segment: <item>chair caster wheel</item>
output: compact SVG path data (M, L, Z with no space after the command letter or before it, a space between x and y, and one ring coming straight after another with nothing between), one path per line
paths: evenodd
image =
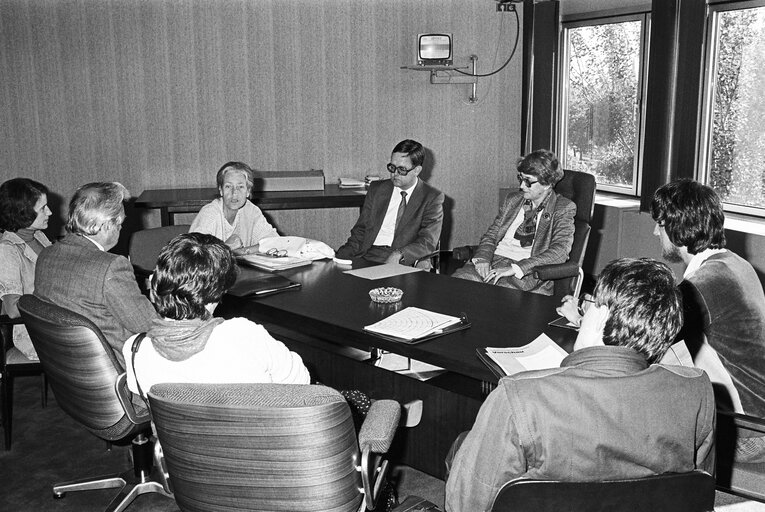
M53 498L57 500L60 499L64 498L66 495L66 493L58 493L54 492L53 494Z

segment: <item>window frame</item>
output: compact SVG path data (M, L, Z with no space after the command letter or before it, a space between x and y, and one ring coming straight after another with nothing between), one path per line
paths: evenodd
M641 21L641 26L638 83L636 94L636 103L638 114L635 140L632 187L597 183L597 190L636 197L640 196L642 188L643 169L643 157L646 121L646 101L648 86L648 71L650 50L651 16L650 11L641 10L632 12L600 14L594 13L588 16L573 16L563 17L560 24L559 51L560 56L557 89L557 108L555 114L556 133L555 142L556 151L564 168L568 168L567 157L568 108L569 58L570 29L635 21Z
M717 63L717 56L719 48L717 35L718 31L720 14L731 11L765 7L765 0L724 0L708 2L704 40L704 54L702 93L702 99L700 105L697 150L697 172L696 179L702 183L709 184L709 166L712 150L712 132L714 101L716 89ZM723 209L728 212L744 214L762 219L765 215L765 206L760 207L732 204L723 201Z

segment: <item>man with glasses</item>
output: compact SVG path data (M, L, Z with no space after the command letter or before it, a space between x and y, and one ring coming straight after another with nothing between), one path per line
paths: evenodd
M118 182L102 182L84 185L77 190L70 202L66 236L59 242L43 250L37 260L34 295L42 299L87 317L95 323L104 335L119 363L125 368L122 350L125 340L134 334L146 331L150 327L152 320L159 317L151 303L139 290L131 264L125 257L107 252L117 244L125 215L123 203L129 196L127 189Z
M547 150L536 150L520 160L517 166L519 188L508 195L493 223L482 237L472 260L454 273L454 277L551 295L553 291L553 281L540 281L533 276L534 267L566 262L573 243L576 204L554 192L554 187L563 177L563 172L554 153Z
M412 266L415 261L435 251L442 229L444 194L418 178L424 161L425 151L421 144L413 140L404 140L397 144L393 150L387 169L392 179L373 182L369 187L360 216L353 228L347 242L336 251L336 258L343 259L363 258L376 263L398 263Z

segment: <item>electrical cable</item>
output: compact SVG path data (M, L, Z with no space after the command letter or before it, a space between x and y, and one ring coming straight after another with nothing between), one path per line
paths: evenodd
M464 75L479 78L488 77L496 74L500 72L509 64L513 57L516 51L519 38L520 26L519 18L517 11L514 6L511 7L515 16L516 26L516 30L515 39L511 53L507 60L503 63L501 67L489 73L483 74L474 74L463 71L456 68L452 70Z

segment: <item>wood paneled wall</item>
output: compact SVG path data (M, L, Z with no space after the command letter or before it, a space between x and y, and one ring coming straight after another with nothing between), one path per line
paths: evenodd
M120 180L136 195L146 188L214 186L214 171L227 160L242 160L261 170L323 169L328 182L343 176L384 175L391 149L401 138L416 138L431 151L427 179L447 194L446 246L475 242L497 212L497 188L514 183L513 165L519 152L521 50L503 72L478 82L479 104L468 104L469 85L430 85L428 72L400 70L400 66L413 64L415 35L420 32L443 31L454 33L456 64L466 65L470 54L479 56L479 73L500 65L509 53L516 29L512 13L496 13L494 1L484 0L2 0L0 12L0 177L28 176L43 182L58 196L61 216L75 187L88 181ZM357 211L276 212L273 216L281 232L323 239L335 246L347 236ZM145 225L155 225L159 219L153 214L142 219Z

